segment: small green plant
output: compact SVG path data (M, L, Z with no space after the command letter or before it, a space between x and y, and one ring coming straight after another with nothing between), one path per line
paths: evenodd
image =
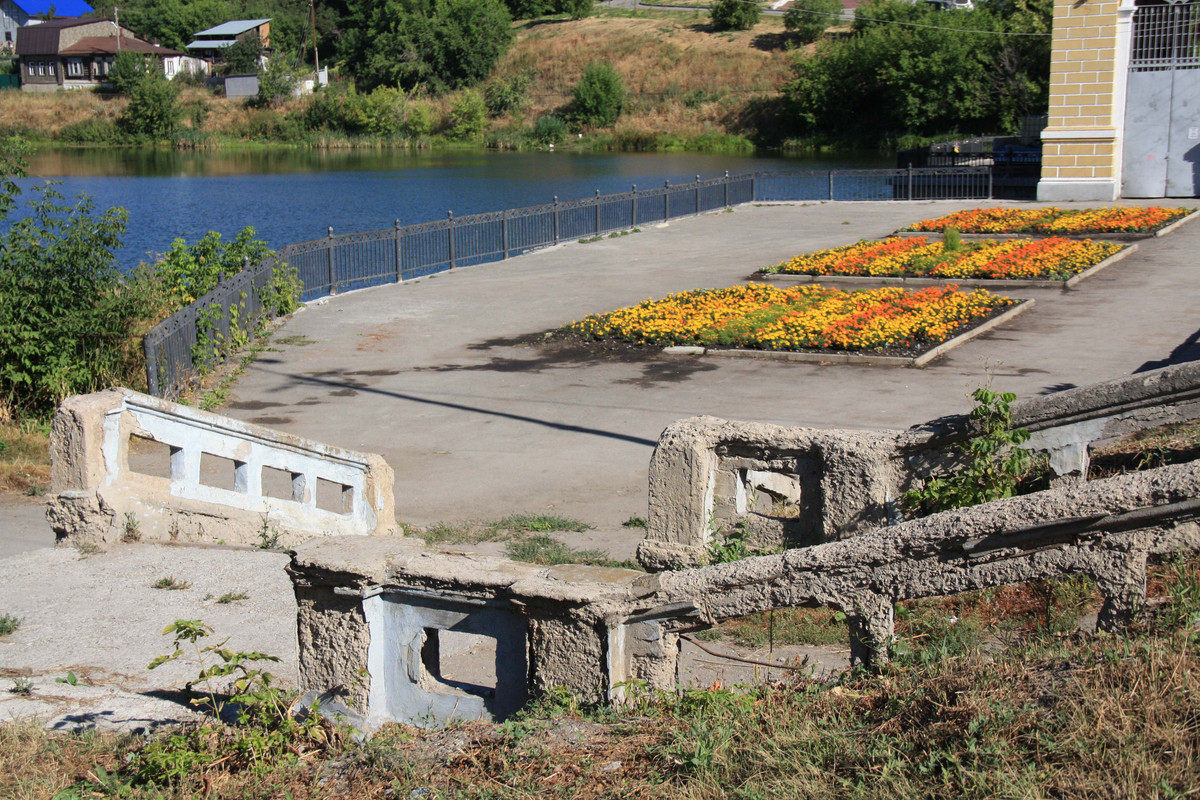
M245 592L240 590L225 593L216 599L216 604L230 604L242 601L243 600L248 599L249 595Z
M31 679L24 677L15 677L13 680L13 685L8 692L21 696L28 696L32 695L33 683Z
M104 552L102 545L98 542L89 540L83 540L72 543L72 545L79 554L81 559Z
M20 628L22 620L15 616L7 613L0 615L0 638L11 634Z
M127 543L141 542L140 523L135 513L127 512L124 516L124 523L121 541Z
M746 521L741 519L732 529L721 532L715 532L708 548L709 564L718 564L741 560L745 558L780 552L779 548L754 547L750 542L750 533ZM717 525L716 520L711 520L710 527L715 529Z
M83 681L72 671L68 671L67 675L64 677L56 679L56 683L66 684L74 687L82 684L87 685L85 681Z
M622 523L622 526L628 528L647 529L648 525L647 521L645 518L638 515L632 515L627 520Z
M543 565L574 564L584 564L600 566L607 566L613 563L602 550L577 550L552 537L544 535L536 535L525 539L508 543L506 550L508 557L514 560Z
M962 249L963 245L961 237L961 233L957 227L951 226L947 226L943 232L943 244L945 252L957 252Z
M1033 451L1021 447L1029 438L1028 430L1012 430L1011 403L1016 399L1013 393L999 393L980 386L972 395L977 404L970 415L980 432L969 441L961 453L965 462L957 472L929 480L923 487L909 491L902 496L901 505L911 514L922 516L953 508L969 506L1013 496L1022 482L1031 478L1041 462Z
M189 581L183 581L177 580L172 574L161 578L154 582L151 587L156 589L174 591L184 590L190 588L191 584Z
M261 549L268 550L278 549L281 544L282 532L276 527L269 524L268 518L264 516L259 533L259 542L257 546Z

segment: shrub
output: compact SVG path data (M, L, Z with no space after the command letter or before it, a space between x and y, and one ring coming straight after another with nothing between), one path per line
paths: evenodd
M277 54L269 59L265 68L259 73L259 90L255 100L257 105L267 107L273 105L281 99L287 99L293 96L296 91L298 82L294 75L296 66L291 59L282 54Z
M135 87L144 79L157 71L152 60L148 57L131 51L125 50L116 55L107 75L107 80L112 91L129 96Z
M756 0L717 0L712 9L711 16L713 26L717 31L732 30L746 30L758 23L760 15L760 7Z
M486 106L482 95L478 90L470 89L464 91L455 102L450 113L450 134L452 138L459 140L468 140L475 139L482 135L486 127Z
M96 118L89 118L64 126L59 132L59 141L74 144L115 144L123 141L124 136L120 129L110 121Z
M266 243L256 238L256 229L249 226L241 231L233 241L224 243L220 232L210 231L200 240L191 246L182 238L175 239L169 251L163 255L154 266L155 277L170 297L176 306L181 307L212 290L216 285L220 274L231 276L239 272L248 261L252 267L273 254Z
M784 15L784 26L800 44L808 44L819 39L827 28L835 22L842 9L840 0L794 0Z
M120 118L120 124L131 134L156 139L166 139L171 137L183 112L178 103L179 88L159 74L153 73L142 78L130 91L130 101Z
M581 19L590 15L594 5L594 0L559 0L555 3L556 11L567 14L573 19Z
M581 124L604 127L611 126L623 111L625 100L625 89L621 78L610 65L600 62L592 62L585 67L583 75L574 88L570 117Z
M527 92L532 79L528 72L520 72L506 79L500 79L488 84L484 90L484 99L489 115L494 117L519 110L527 100Z
M406 117L402 126L403 133L410 138L417 139L429 136L434 130L436 119L435 111L429 103L421 101L414 101L409 104Z
M554 115L544 115L537 119L533 128L532 137L535 142L545 145L556 144L563 140L567 135L567 124L562 118Z

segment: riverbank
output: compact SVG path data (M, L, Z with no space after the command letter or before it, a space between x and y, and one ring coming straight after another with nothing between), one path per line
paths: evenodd
M515 42L482 87L433 96L385 90L362 96L334 77L334 86L316 95L261 109L239 99L230 100L197 86L184 86L179 99L181 119L171 147L202 150L254 146L333 149L397 148L426 149L457 148L534 149L550 147L589 150L743 152L780 144L778 97L790 74L790 56L780 19L767 17L750 31L712 33L704 16L696 13L652 13L609 10L581 20L547 19L517 23ZM128 103L124 97L88 92L29 93L0 92L0 134L19 134L44 147L110 147L142 143L128 136L118 122ZM599 128L566 124L573 89L587 64L598 60L613 65L626 87L624 112L612 126ZM458 109L469 92L481 91L490 110L480 126L464 132Z

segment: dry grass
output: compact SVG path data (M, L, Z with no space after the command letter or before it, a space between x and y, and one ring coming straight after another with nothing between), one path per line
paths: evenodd
M528 121L563 109L570 102L572 89L590 61L602 61L611 65L622 78L629 96L626 113L617 123L616 132L639 131L694 136L713 129L726 130L752 98L776 94L789 75L789 54L781 48L773 49L782 37L782 22L775 18L766 19L750 31L716 34L709 30L706 16L676 16L630 17L599 15L581 20L526 25L519 30L516 42L494 73L500 78L527 71L534 75L525 117Z
M34 138L48 138L58 133L64 126L92 119L114 121L128 103L124 98L106 96L87 91L70 92L36 93L20 91L0 91L0 128L7 132L27 134Z
M50 476L49 441L48 432L45 427L30 423L22 423L4 419L0 415L0 492L30 493L42 491L49 483Z

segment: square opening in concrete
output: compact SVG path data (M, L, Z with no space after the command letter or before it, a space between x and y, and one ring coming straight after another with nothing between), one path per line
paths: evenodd
M231 459L204 452L201 455L199 482L203 485L215 488L233 491L236 489L236 473L241 464Z
M316 488L316 507L323 510L339 514L347 514L351 512L353 505L353 490L350 486L318 477Z
M131 434L128 438L127 449L127 463L130 470L136 473L158 477L170 477L172 446L148 437L135 434Z
M497 672L497 639L486 635L433 628L424 628L425 638L421 653L422 662L428 676L434 681L460 691L486 698L495 698L498 683Z
M264 497L286 500L303 501L303 474L275 468L264 465L261 476L261 490Z

